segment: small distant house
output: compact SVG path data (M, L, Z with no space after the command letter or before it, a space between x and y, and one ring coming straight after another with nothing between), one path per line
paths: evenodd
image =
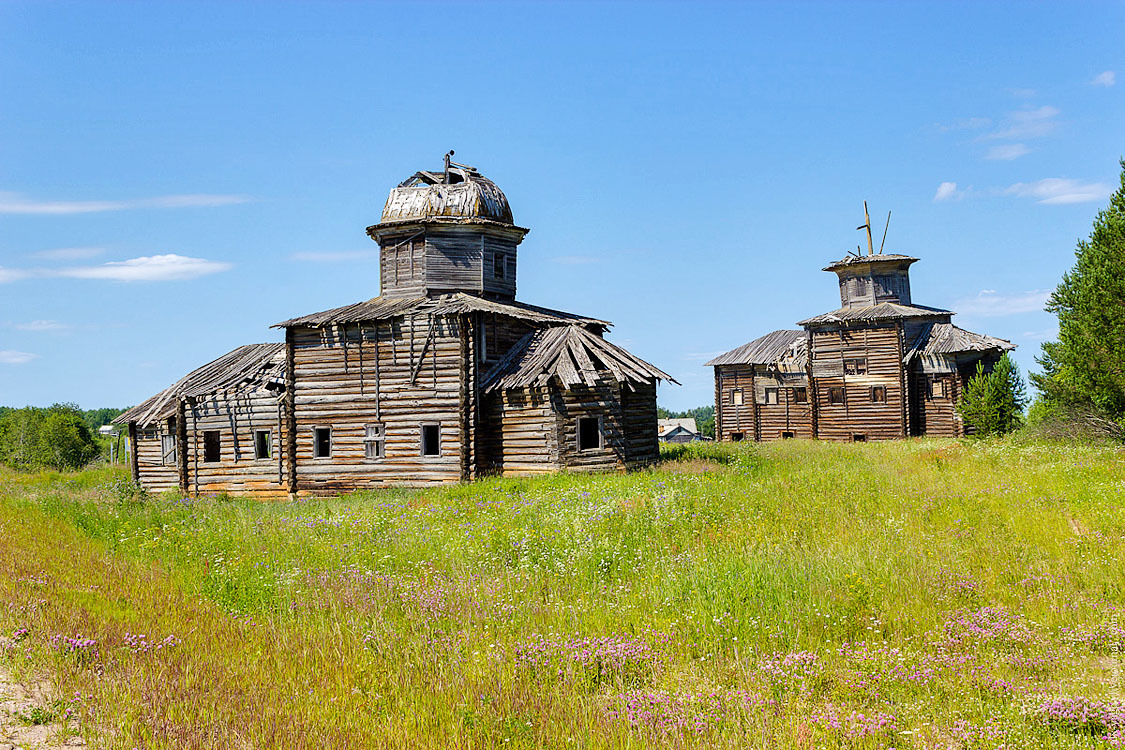
M260 345L260 368L245 360L209 365L119 418L141 449L133 474L145 487L264 494L329 493L398 484L419 485L461 481L492 474L633 469L658 459L656 385L669 375L604 339L609 322L516 301L518 247L528 230L515 225L507 199L497 186L473 168L447 162L444 171L419 171L390 191L379 222L366 231L380 245L380 297L283 321L285 344ZM257 440L268 430L268 449L260 458ZM171 453L181 443L189 448L183 456Z
M952 311L915 304L911 298L909 268L917 259L906 255L868 253L837 261L823 269L838 275L841 307L799 322L803 329L771 332L708 362L715 374L716 439L730 441L752 440L759 441L799 437L858 442L920 435L961 436L968 432L955 407L979 361L989 371L1005 351L1015 348L1009 341L963 330L951 323Z
M694 418L669 418L658 420L658 438L660 442L675 443L683 443L699 441L705 439L699 432Z

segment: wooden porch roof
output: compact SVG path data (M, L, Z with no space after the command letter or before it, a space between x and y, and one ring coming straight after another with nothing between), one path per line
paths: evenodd
M554 377L566 388L582 385L594 387L607 371L619 384L646 385L661 380L678 384L671 376L623 349L606 341L600 336L579 325L567 325L540 329L526 335L485 376L482 383L485 392L546 385Z
M778 330L758 338L707 362L704 366L735 365L763 365L780 364L786 359L793 370L801 371L805 369L807 357L806 333L802 330Z
M904 359L908 361L914 356L921 355L928 356L997 350L1002 351L1009 351L1017 348L1010 341L965 330L950 323L933 323L924 328L909 350Z
M194 370L169 387L125 412L112 421L116 424L127 424L135 421L141 428L175 414L180 398L198 397L241 386L247 383L284 383L285 345L281 343L267 343L242 346Z

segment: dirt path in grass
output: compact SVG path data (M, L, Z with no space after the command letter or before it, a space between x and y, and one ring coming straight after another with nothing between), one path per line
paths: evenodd
M17 682L6 668L0 664L0 750L58 750L62 748L80 746L86 744L81 738L74 736L64 740L71 732L61 721L56 720L46 724L34 724L20 717L34 716L34 709L38 708L45 712L50 710L51 686L43 681L28 686Z

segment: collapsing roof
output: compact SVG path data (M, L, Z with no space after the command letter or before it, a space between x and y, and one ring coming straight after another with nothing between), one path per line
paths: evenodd
M189 373L171 386L118 416L113 422L117 424L137 423L141 428L175 414L180 398L195 398L238 387L251 382L263 385L283 386L285 379L285 345L281 343L267 343L242 346Z
M806 332L799 330L779 330L767 334L707 362L704 366L731 365L785 365L788 371L804 371L807 361Z
M566 389L580 384L594 388L607 370L617 382L626 385L647 385L662 380L678 384L671 376L580 326L570 325L539 329L526 335L486 375L482 382L484 392L542 386L555 377Z
M453 166L446 172L419 171L391 191L383 210L381 220L383 224L410 222L474 220L492 221L512 225L513 217L507 198L497 185L471 167Z
M1005 351L1013 350L1016 346L1005 340L964 330L950 323L933 323L924 328L904 358L907 362L916 355L929 356L996 350Z
M887 254L879 253L868 255L850 255L840 260L833 262L821 270L828 271L837 271L841 269L866 264L877 264L886 262L899 263L909 266L920 259L915 257L901 254Z
M548 325L580 325L604 330L610 326L609 322L585 317L515 301L498 302L467 294L458 292L431 297L388 298L382 297L292 319L274 325L273 327L308 326L313 327L335 324L382 320L409 314L422 314L445 315L475 312L490 312L533 323Z

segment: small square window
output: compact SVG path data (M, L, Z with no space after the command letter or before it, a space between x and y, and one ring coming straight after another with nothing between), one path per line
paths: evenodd
M795 433L791 431L783 431L781 434L782 439L792 439L795 437Z
M927 376L926 385L926 396L927 400L932 400L936 398L946 398L945 381L932 376Z
M577 421L577 439L579 451L598 449L602 447L602 442L601 421L599 417L580 417Z
M220 431L203 431L203 462L208 463L219 462L221 454Z
M862 375L867 373L867 363L865 358L844 359L844 371L846 375Z
M764 404L770 405L771 404L778 404L778 393L779 389L776 387L766 387L764 393Z
M743 395L743 389L733 389L731 392L731 401L732 405L736 406L740 406L744 404Z
M172 466L176 465L176 459L177 455L176 448L176 437L173 433L161 436L162 458L162 464L166 466Z
M795 387L793 390L793 399L794 403L807 403L807 387Z
M440 424L427 424L421 426L421 456L441 456Z
M272 454L272 431L268 430L255 430L254 435L254 450L256 459L269 459Z
M365 425L364 448L366 459L382 459L385 455L385 426L381 424Z
M866 442L867 438L866 434L860 433L856 433L852 435L853 442Z
M314 458L327 458L331 457L331 428L323 427L313 428Z
M829 404L838 405L844 404L845 400L844 387L828 387L828 398Z
M886 386L872 386L870 390L871 402L886 403L887 399Z
M744 440L744 433L740 432L735 432L731 434L731 442L740 442Z

